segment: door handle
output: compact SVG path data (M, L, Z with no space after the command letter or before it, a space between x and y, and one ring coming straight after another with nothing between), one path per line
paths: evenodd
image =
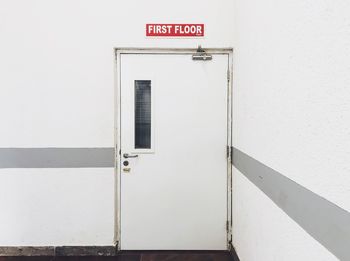
M139 156L137 155L130 155L126 153L124 153L123 156L125 158L136 158Z

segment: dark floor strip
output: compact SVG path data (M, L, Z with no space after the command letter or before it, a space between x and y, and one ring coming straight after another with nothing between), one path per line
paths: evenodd
M142 251L135 252L125 252L121 254L117 254L116 256L50 256L47 257L43 256L36 256L26 257L22 256L12 257L0 257L0 261L80 261L78 260L85 261L236 261L229 252L211 253L201 253L197 252L193 253L191 251L179 253L176 253L176 251L172 251L172 253L160 252L155 251L149 252L140 252Z
M57 261L76 261L80 260L85 261L110 261L114 260L121 261L197 261L240 261L234 258L235 255L233 247L231 251L223 251L201 250L197 251L185 250L180 250L158 251L154 250L148 251L116 251L116 246L65 246L61 247L0 247L0 261Z

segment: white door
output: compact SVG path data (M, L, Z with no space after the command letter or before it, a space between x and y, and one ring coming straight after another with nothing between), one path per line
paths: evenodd
M120 110L121 138L120 205L121 209L120 244L121 250L222 250L227 249L227 234L226 230L227 212L227 166L226 147L228 139L227 124L228 113L227 104L228 86L227 82L228 54L213 55L212 61L193 61L190 54L121 54L121 76L120 80L121 90L121 106Z

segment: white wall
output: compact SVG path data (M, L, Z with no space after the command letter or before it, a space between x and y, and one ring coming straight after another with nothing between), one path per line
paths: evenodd
M230 0L212 1L166 1L162 0L134 1L61 0L57 1L33 0L0 0L0 118L2 123L0 130L0 147L113 147L114 81L113 77L114 47L196 47L199 43L205 47L228 47L233 45L232 4ZM113 243L114 227L113 223L114 215L114 173L113 169L0 169L0 245L109 245ZM145 34L145 23L206 23L206 36L202 39L146 39Z
M249 1L235 0L234 13L235 38L234 127L234 144L237 148L312 191L350 212L350 178L349 171L350 151L349 126L350 112L350 73L350 2L338 0L313 1L309 0L265 1L253 0ZM234 170L234 221L233 228L236 249L242 261L299 260L337 260L334 256L304 231L240 173Z
M169 1L154 0L146 1L88 1L0 0L0 118L2 122L0 130L0 147L113 147L113 97L114 93L113 72L113 47L194 47L201 43L204 47L235 47L234 92L234 145L239 149L341 207L350 210L349 145L349 71L350 67L349 2L339 0L295 0L279 1L275 0ZM114 225L114 169L0 169L0 245L108 245L113 243ZM336 260L331 254L304 231L240 173L234 170L234 244L242 261L299 260ZM206 23L206 37L202 39L146 39L144 30L145 24L153 22L186 23Z

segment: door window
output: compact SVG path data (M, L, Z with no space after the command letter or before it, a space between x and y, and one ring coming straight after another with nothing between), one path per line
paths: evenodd
M134 136L135 142L135 149L151 149L151 80L135 80L135 138Z

